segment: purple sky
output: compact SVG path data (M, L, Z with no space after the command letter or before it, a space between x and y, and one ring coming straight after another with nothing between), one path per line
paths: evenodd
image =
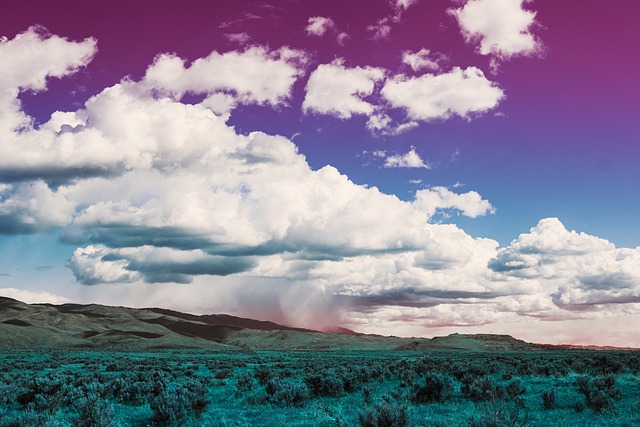
M539 342L570 342L640 346L640 334L629 326L640 320L639 137L637 118L640 97L637 19L640 3L620 0L605 7L597 1L431 0L323 1L252 1L141 2L22 1L5 7L0 22L0 166L0 294L30 301L75 301L137 306L159 305L194 312L223 312L316 328L337 324L363 332L430 336L452 332L500 332Z

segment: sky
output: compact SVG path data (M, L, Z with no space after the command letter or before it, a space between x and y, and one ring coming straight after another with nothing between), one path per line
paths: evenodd
M532 342L640 346L640 314L639 139L640 60L638 52L640 5L637 1L477 0L381 0L274 1L199 0L186 3L141 1L26 1L3 4L0 30L0 294L30 302L79 302L141 307L159 306L196 313L225 313L316 329L341 326L365 333L428 337L453 333L506 333Z

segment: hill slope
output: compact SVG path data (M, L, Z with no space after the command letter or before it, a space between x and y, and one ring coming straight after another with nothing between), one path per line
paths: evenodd
M346 333L324 333L305 329L288 327L274 323L225 315L197 315L159 308L138 309L91 304L87 305L73 304L26 304L10 298L0 297L0 348L81 348L127 350L144 350L178 348L203 349L213 351L266 350L384 350L419 351L442 350L471 351L528 350L561 349L562 347L542 346L525 342L506 335L473 335L455 334L431 339L386 337L358 334L345 329Z

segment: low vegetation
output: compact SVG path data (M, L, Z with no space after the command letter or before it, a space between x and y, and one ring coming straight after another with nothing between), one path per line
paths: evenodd
M625 426L640 425L640 352L570 350L553 352L545 351L463 352L435 351L427 353L415 351L274 352L214 353L170 350L123 353L54 350L39 352L8 352L0 354L0 427L123 426L353 426L518 426L559 425Z

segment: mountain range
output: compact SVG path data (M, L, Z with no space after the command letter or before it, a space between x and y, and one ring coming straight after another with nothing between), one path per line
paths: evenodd
M533 344L505 335L477 334L452 334L444 337L420 338L387 337L361 334L344 328L335 328L325 332L286 326L267 321L262 321L223 314L197 315L159 308L131 308L89 304L27 304L11 298L0 297L0 349L89 349L141 351L167 349L199 349L211 351L282 350L389 350L409 351L450 350L483 351L520 350L526 351L564 349L577 347Z

